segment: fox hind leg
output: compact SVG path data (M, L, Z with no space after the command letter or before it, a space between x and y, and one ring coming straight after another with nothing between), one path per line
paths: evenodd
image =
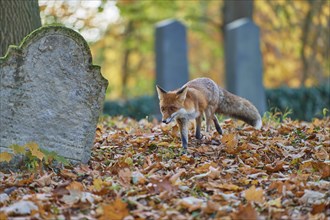
M213 121L216 129L219 134L222 135L222 130L220 126L219 122L215 114L213 116Z

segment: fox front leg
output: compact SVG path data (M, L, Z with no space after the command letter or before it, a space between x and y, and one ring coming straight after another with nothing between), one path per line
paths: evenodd
M179 126L181 137L182 145L184 153L185 152L187 151L188 141L188 120L186 119L177 119L177 122Z

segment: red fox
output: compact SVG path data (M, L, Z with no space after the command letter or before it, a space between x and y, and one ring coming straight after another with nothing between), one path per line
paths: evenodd
M206 133L210 128L211 122L212 120L218 133L222 135L222 130L216 117L215 113L227 115L244 121L257 129L261 129L262 123L261 117L255 106L247 100L241 97L235 95L220 87L212 80L208 78L198 78L190 81L177 90L171 91L166 91L157 85L156 85L159 101L160 108L162 115L162 122L167 124L175 119L179 127L181 135L182 146L185 152L188 145L188 124L189 120L196 119L196 131L195 135L197 139L201 139L201 125L203 114L205 114L206 124Z

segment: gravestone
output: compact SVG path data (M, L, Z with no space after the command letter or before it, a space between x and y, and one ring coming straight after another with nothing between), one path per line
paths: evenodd
M156 68L156 83L166 90L171 90L179 88L187 82L189 78L188 73L187 45L186 32L186 27L180 22L175 20L169 19L160 22L156 24L155 38Z
M10 47L5 57L0 58L0 140L0 151L10 151L8 147L13 144L24 145L29 142L36 142L40 147L50 151L54 151L73 162L81 162L85 163L89 160L99 114L101 113L107 82L100 73L100 67L92 65L92 57L86 41L76 32L67 28L57 26L55 27L43 27L33 32L25 38L19 47Z
M243 97L249 100L254 104L262 115L266 109L265 97L265 93L263 85L262 68L262 58L260 48L260 39L259 28L254 23L254 22L247 18L241 18L226 25L225 40L225 55L226 77L226 84L229 91L235 94Z

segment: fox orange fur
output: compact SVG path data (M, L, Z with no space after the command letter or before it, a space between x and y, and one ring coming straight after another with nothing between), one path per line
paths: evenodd
M249 101L241 97L235 95L220 87L212 80L208 78L198 78L188 82L180 88L173 91L166 91L157 85L156 87L158 95L160 108L162 115L162 122L169 123L175 119L179 126L183 148L186 150L188 145L188 124L189 120L196 119L196 138L201 139L201 125L203 114L205 115L206 123L206 131L208 133L212 120L218 133L223 134L215 113L227 115L242 120L260 130L262 123L261 117L255 106Z

